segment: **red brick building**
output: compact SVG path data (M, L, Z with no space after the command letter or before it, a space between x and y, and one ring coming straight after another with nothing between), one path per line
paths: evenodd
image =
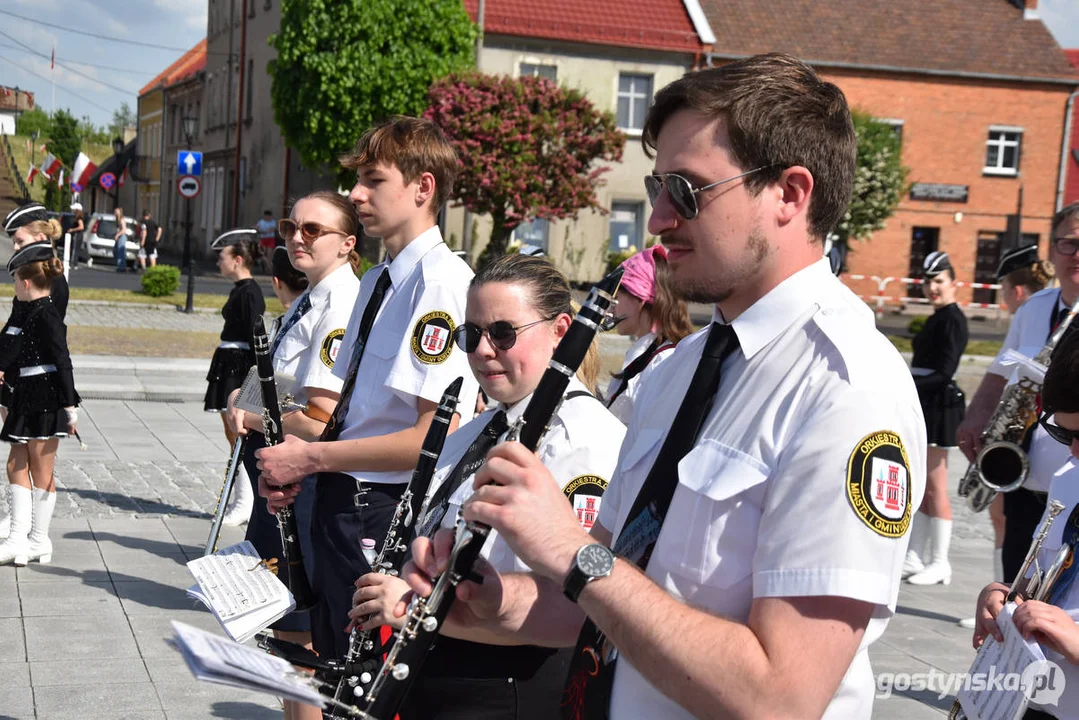
M1069 141L1067 154L1064 160L1065 174L1063 192L1063 204L1079 201L1079 97L1073 97L1069 99L1071 103ZM1065 53L1074 68L1079 68L1079 49L1068 49Z
M715 64L762 52L785 51L804 59L843 89L851 105L893 125L902 138L902 159L913 186L883 230L853 246L847 264L851 275L903 278L915 275L926 253L941 249L951 254L960 282L992 282L1001 251L1016 240L1008 231L1008 214L1015 214L1022 194L1021 231L1025 242L1037 241L1044 251L1058 197L1066 108L1070 94L1079 86L1079 76L1037 15L1037 1L977 0L847 0L841 4L804 0L703 0L702 5L717 39L708 60ZM994 302L995 291L963 289L962 301ZM847 279L850 286L863 295L876 294L874 281ZM899 300L908 294L907 287L892 281L883 293Z

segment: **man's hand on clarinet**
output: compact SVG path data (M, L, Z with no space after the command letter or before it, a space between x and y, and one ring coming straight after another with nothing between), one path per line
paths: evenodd
M479 579L478 583L471 579L463 580L456 588L456 596L458 600L450 610L450 619L461 627L469 627L481 625L497 616L502 606L503 598L502 576L483 558L478 557L473 568L473 576ZM448 565L455 538L454 530L441 529L432 538L420 537L414 540L412 546L412 559L407 562L402 570L401 576L414 593L422 597L429 596L438 578Z
M286 435L283 443L256 451L257 466L260 471L259 482L259 494L267 500L269 512L274 513L293 502L300 491L300 481L305 477L317 471L313 457L313 443L309 443L290 435Z

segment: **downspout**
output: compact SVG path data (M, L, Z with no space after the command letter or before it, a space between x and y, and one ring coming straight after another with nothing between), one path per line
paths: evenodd
M1071 139L1074 102L1079 95L1079 89L1069 95L1066 105L1066 114L1058 174L1058 184L1055 203L1055 211L1059 211L1062 207L1066 181L1067 160L1069 155L1069 148Z

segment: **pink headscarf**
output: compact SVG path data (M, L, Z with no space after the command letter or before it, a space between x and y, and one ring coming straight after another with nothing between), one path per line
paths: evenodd
M623 262L621 266L624 270L621 286L624 290L648 303L653 303L655 299L656 285L656 272L654 255L658 254L666 259L666 249L660 245L654 245L632 256Z

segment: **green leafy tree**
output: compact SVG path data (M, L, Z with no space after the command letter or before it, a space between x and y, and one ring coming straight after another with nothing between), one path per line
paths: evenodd
M51 127L51 121L47 113L39 108L35 109L23 112L22 111L17 120L17 125L16 134L21 135L30 136L35 132L39 132L41 137L45 137L49 135Z
M419 115L427 107L426 92L437 79L472 65L476 29L458 0L282 0L280 31L268 39L278 56L268 64L275 120L287 144L300 153L304 165L311 169L334 168L339 183L350 186L355 178L337 167L336 159L352 148L360 135L373 124L395 114Z
M602 162L619 162L626 142L611 112L600 112L579 90L563 88L548 80L535 77L518 78L470 73L440 80L430 91L431 105L424 114L441 127L456 149L462 165L453 196L472 212L490 214L493 221L492 235L479 260L481 266L505 253L513 229L530 218L556 219L575 218L581 209L603 210L595 193L609 167Z
M48 183L46 190L45 205L52 210L60 210L68 206L70 195L70 191L67 179L74 165L75 159L81 148L82 141L79 131L78 121L66 110L59 110L54 114L51 135L46 149L61 161L65 169L65 182L63 187L59 186L55 180Z
M127 102L122 102L120 107L114 111L112 119L109 128L112 137L123 137L124 129L136 126L136 118L134 113Z
M901 139L893 126L875 120L867 113L854 110L852 114L857 138L857 162L851 203L845 215L835 230L839 244L849 249L851 240L862 240L884 227L886 220L892 215L908 188L907 179L909 169L901 164Z

